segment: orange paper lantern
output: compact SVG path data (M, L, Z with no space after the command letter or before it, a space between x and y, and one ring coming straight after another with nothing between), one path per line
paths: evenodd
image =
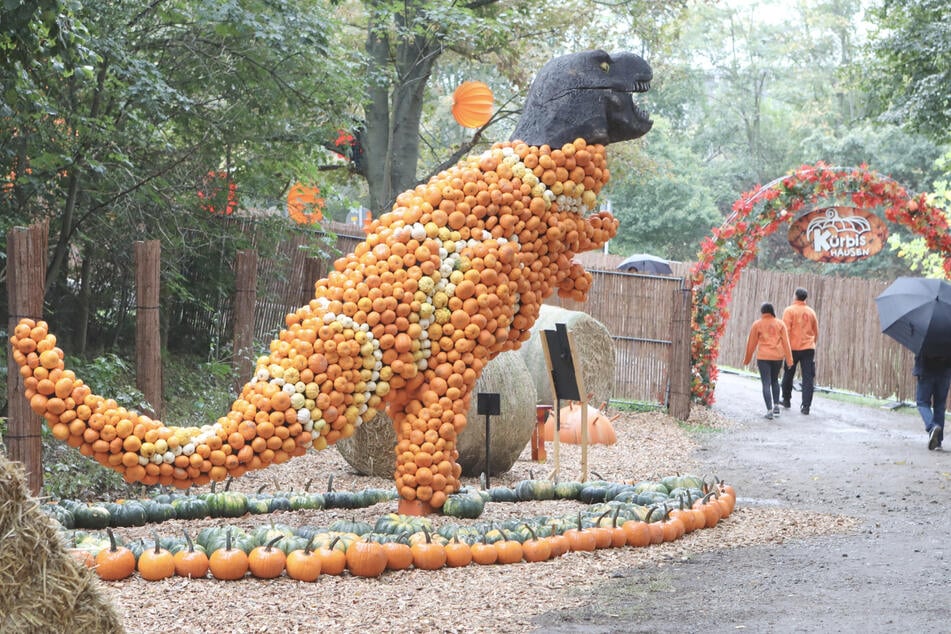
M307 186L297 181L289 190L287 197L288 215L299 224L310 224L323 220L322 211L324 204L324 199L319 196L320 192L316 186Z
M478 128L488 122L491 117L494 100L492 91L486 84L476 81L468 81L461 84L454 92L453 99L452 113L455 120L465 128Z

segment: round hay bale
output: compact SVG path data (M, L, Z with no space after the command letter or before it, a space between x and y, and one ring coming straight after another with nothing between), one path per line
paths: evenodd
M487 365L478 379L467 415L467 425L459 435L457 442L458 460L464 476L477 476L485 471L485 415L478 415L477 393L498 393L500 397L500 415L490 417L490 453L489 476L506 472L510 469L529 441L536 422L536 400L535 385L522 357L517 351L501 353Z
M393 478L396 462L395 446L397 441L391 418L382 411L372 419L358 426L353 435L348 438L337 441L335 445L345 461L359 473L363 475Z
M4 535L4 546L0 553L0 627L3 632L60 632L119 633L125 631L113 606L104 596L94 573L80 564L69 555L62 539L58 534L55 521L40 510L38 502L29 495L21 466L0 455L0 535Z
M549 372L541 339L541 330L555 330L555 324L563 323L571 334L576 348L571 350L576 364L580 367L585 390L594 395L588 400L595 403L607 402L612 396L616 364L613 341L607 327L585 313L542 304L539 317L531 329L532 337L523 343L519 351L532 377L538 397L537 404L554 405Z
M535 388L525 363L517 352L507 352L499 355L486 366L477 382L467 416L467 425L457 440L458 461L465 476L479 475L485 468L485 417L477 414L477 392L496 392L500 394L500 415L490 418L490 475L506 472L515 461L530 439L535 422ZM338 441L335 445L346 462L360 474L392 478L395 468L395 450L396 438L391 417L382 413L359 426L351 437Z

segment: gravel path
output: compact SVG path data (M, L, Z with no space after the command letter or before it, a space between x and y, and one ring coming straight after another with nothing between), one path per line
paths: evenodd
M796 535L746 547L706 551L659 566L645 566L605 580L589 593L581 608L549 611L532 621L538 631L547 632L797 632L951 632L947 609L947 582L951 576L951 554L949 548L951 485L951 451L927 451L925 434L915 408L889 409L851 405L816 394L810 417L799 414L799 393L793 395L793 408L772 422L763 419L758 379L726 374L718 382L715 409L736 424L722 432L695 434L699 447L693 456L738 489L738 507L781 510L782 518L828 513L855 519L855 527L825 535Z

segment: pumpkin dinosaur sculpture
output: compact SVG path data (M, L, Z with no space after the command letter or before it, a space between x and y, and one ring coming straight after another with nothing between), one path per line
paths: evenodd
M643 136L653 123L634 104L630 93L648 91L652 69L639 56L593 50L555 58L538 73L511 141L496 144L397 197L393 209L368 225L366 240L336 262L327 277L316 282L314 299L286 317L286 325L227 414L203 427L173 427L117 405L115 401L95 394L63 364L63 354L44 321L21 320L10 339L32 410L45 418L56 436L132 481L186 487L238 475L335 443L386 406L397 433L395 479L403 512L425 513L440 509L449 494L460 489L455 438L465 425L472 391L482 368L500 352L515 349L528 338L542 301L555 291L583 302L592 277L571 259L578 252L599 248L616 233L618 223L608 212L593 213L598 192L608 179L604 145Z

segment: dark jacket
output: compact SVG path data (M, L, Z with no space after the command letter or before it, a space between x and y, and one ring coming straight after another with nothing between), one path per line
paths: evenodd
M921 376L927 374L940 374L946 372L951 371L951 357L937 356L919 354L915 356L915 361L912 373L915 376Z

